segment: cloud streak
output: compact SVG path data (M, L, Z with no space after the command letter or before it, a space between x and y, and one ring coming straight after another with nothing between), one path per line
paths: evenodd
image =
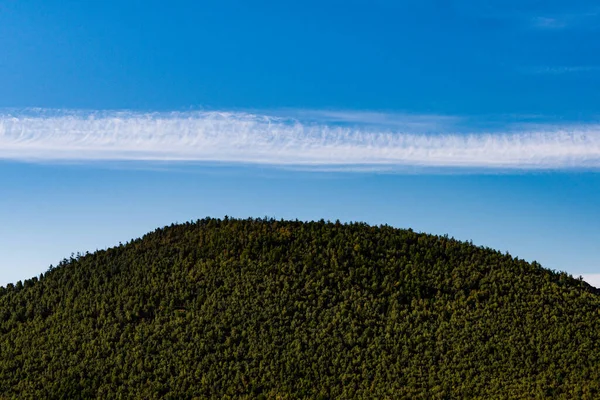
M419 132L412 131L395 118L390 128L320 122L304 122L296 118L237 112L138 113L134 112L74 112L39 110L0 115L0 159L23 161L154 161L248 163L278 166L290 166L355 170L387 170L406 167L423 167L495 169L552 169L573 168L600 169L600 125L564 126L538 126L502 132L453 133L438 125L443 118L431 116L433 131L423 132L422 127L426 120L425 116L411 117L410 121L419 121ZM344 117L354 123L358 120L345 113Z
M556 18L546 17L536 17L532 19L532 25L534 28L551 30L560 29L567 27L567 21Z
M600 10L596 7L584 11L580 10L577 12L561 12L548 16L536 16L531 19L531 26L536 29L543 30L561 30L571 28L597 29L597 22L600 15Z
M554 66L532 67L520 69L524 72L535 74L547 74L558 75L563 74L574 73L595 72L600 71L600 66L592 65L582 65L578 66Z

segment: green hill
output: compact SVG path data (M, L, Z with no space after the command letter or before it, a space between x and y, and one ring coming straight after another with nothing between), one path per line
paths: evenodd
M261 220L233 220L204 219L157 230L127 244L90 254L74 256L37 278L0 289L0 398L167 398L178 399L203 398L383 398L437 399L494 398L600 398L600 295L587 283L495 251L452 239L384 226L374 227L363 224Z

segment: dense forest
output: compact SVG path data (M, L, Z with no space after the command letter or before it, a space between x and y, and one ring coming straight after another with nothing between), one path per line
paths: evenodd
M171 398L378 399L600 398L600 294L583 281L472 243L385 226L258 219L207 219L161 228L127 244L85 255L73 255L38 277L0 289L0 398Z

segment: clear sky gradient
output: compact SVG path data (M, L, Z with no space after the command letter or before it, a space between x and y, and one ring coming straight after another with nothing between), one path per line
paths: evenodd
M600 7L591 1L448 1L290 2L176 1L23 1L0 1L0 285L34 276L73 253L114 246L166 224L211 216L357 220L452 236L504 251L551 268L582 275L599 286L600 262L600 25Z

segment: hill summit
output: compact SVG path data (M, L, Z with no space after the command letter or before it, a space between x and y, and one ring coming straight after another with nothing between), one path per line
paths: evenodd
M39 277L0 289L0 398L280 398L390 398L457 399L472 398L600 398L600 297L595 289L565 273L551 271L500 252L452 239L384 226L257 219L206 219L162 228L118 247L69 258Z

